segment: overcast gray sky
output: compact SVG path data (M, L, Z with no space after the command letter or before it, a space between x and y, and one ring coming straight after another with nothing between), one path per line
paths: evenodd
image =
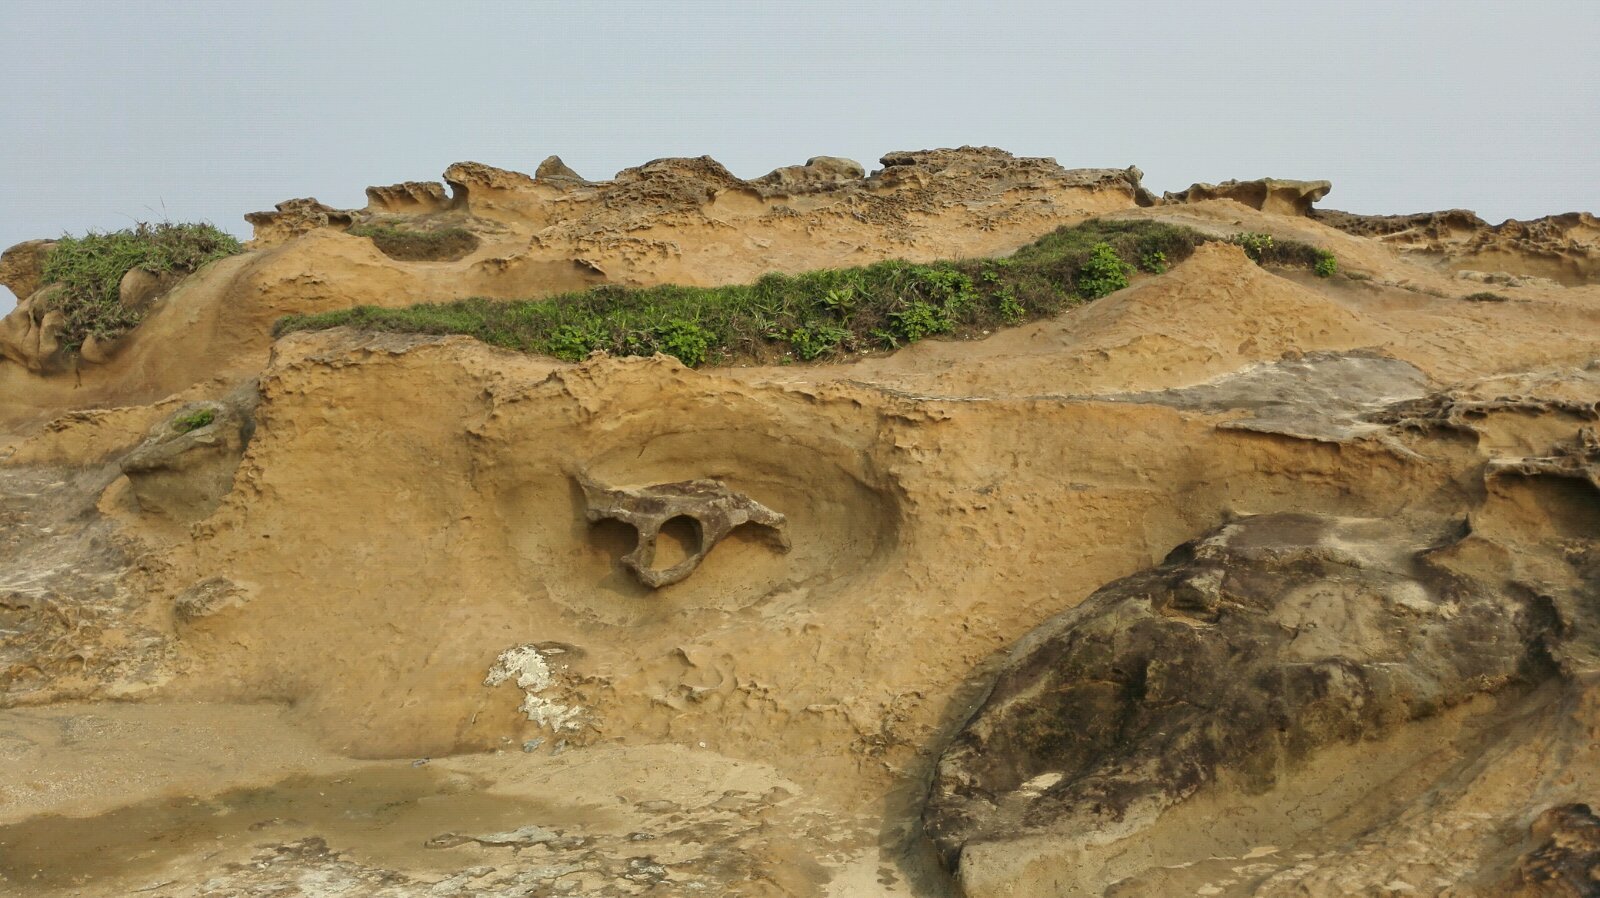
M1335 188L1322 206L1374 213L1470 207L1494 221L1600 206L1600 0L1332 0L1320 3L1157 0L1150 2L682 2L451 2L0 0L0 248L28 238L127 226L138 219L208 220L244 236L243 214L300 195L342 206L363 205L365 185L434 178L453 161L474 160L528 172L552 152L592 179L660 156L710 154L746 178L820 154L852 156L872 168L885 151L983 143L1080 167L1140 165L1155 191L1234 177L1328 178Z

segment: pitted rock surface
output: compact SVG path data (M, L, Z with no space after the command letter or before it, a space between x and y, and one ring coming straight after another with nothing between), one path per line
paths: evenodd
M633 526L638 534L638 546L621 560L646 587L658 588L683 581L696 569L716 544L738 527L751 522L769 529L784 552L790 548L784 516L714 480L702 479L631 489L606 487L586 478L579 478L588 503L587 517L591 523L611 518ZM696 522L699 546L686 559L666 569L654 569L658 538L664 524L677 517L686 517Z

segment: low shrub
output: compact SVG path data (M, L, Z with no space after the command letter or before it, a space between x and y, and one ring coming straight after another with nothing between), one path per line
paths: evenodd
M1128 285L1128 273L1132 267L1125 262L1108 243L1098 243L1092 249L1090 255L1078 272L1076 283L1077 294L1087 300L1097 299Z
M193 272L208 263L243 251L238 239L206 223L156 223L139 223L133 228L110 232L91 232L81 237L63 236L50 250L43 264L42 283L61 285L49 302L49 309L61 311L66 320L61 338L65 348L74 352L91 336L107 340L135 327L142 318L143 311L122 307L118 291L123 277L135 267L159 274Z

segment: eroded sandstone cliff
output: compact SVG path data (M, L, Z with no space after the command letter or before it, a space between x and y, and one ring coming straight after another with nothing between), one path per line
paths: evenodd
M1134 171L1083 171L971 149L889 154L874 174L826 156L744 182L708 159L660 160L596 183L551 160L533 177L462 163L445 180L371 189L364 211L297 201L256 217L256 246L169 287L111 356L50 367L0 360L0 752L0 884L23 895L157 895L1568 895L1592 888L1600 715L1600 291L1580 264L1562 281L1495 284L1499 301L1393 235L1451 223L1358 225L1299 208L1321 186L1242 189L1154 200ZM557 362L447 336L333 330L270 336L279 314L467 296L538 296L585 284L720 283L879 259L1005 254L1055 227L1098 215L1300 241L1336 255L1338 276L1263 268L1225 242L1064 314L969 340L935 340L829 364L690 369L665 356ZM468 232L475 247L456 261L392 259L359 227ZM1542 249L1504 240L1489 272L1533 270ZM0 271L25 284L30 249Z

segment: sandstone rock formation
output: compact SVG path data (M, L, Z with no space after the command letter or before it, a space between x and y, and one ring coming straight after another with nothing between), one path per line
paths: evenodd
M451 200L439 182L407 181L399 184L384 186L372 186L365 189L368 202L367 211L379 213L423 215L445 211L449 208ZM336 218L330 220L330 224L337 222Z
M60 337L65 328L65 316L51 305L52 297L60 287L47 287L36 291L21 300L13 310L0 320L0 360L8 360L36 375L64 367L65 360Z
M0 363L0 394L26 395L32 407L15 413L46 416L61 403L150 402L218 374L249 377L265 362L273 322L285 314L476 297L526 298L610 283L635 286L675 283L698 285L752 281L768 271L797 272L901 257L915 261L1008 253L1060 224L1153 202L1135 170L1065 169L1050 159L1020 158L990 147L887 153L882 170L861 178L851 161L819 156L787 173L747 182L708 157L655 160L599 182L584 181L558 160L545 160L538 178L474 162L452 164L438 182L411 182L369 189L365 209L336 209L310 198L288 200L272 211L246 214L255 231L248 252L186 279L183 302L155 309L125 343L80 365L71 384L20 386L22 372ZM466 252L441 258L396 258L383 254L369 239L347 233L357 225L407 232L461 231L469 235ZM6 323L10 356L34 373L66 368L40 354L49 330L37 308ZM11 259L33 258L39 246L19 245ZM183 359L174 359L169 347L182 340Z
M566 182L574 184L586 184L590 183L563 162L559 156L553 155L546 158L537 168L534 177L536 181L545 181Z
M804 166L788 166L779 168L756 180L757 184L792 190L826 189L865 178L866 171L858 162L840 157L821 156L808 159Z
M1313 218L1350 233L1371 237L1413 253L1438 259L1450 269L1468 272L1498 272L1544 278L1569 286L1593 283L1600 274L1600 222L1590 213L1574 212L1526 221L1511 220L1492 226L1467 209L1396 216L1357 215L1333 210L1313 210Z
M121 460L120 467L129 480L136 503L143 512L185 523L207 518L231 489L234 474L254 426L249 409L255 403L252 390L228 401L197 401L180 406L171 417L154 427L146 440Z
M606 487L586 478L579 478L588 504L587 518L592 523L607 519L620 521L636 529L637 547L620 561L645 585L655 589L685 580L717 544L736 528L751 522L772 531L784 552L791 548L785 533L786 518L765 506L715 480L693 480L634 489ZM663 568L657 568L658 545L664 527L680 520L691 526L684 558Z
M1183 191L1165 193L1163 199L1166 203L1185 203L1221 199L1231 200L1271 214L1298 216L1312 214L1312 205L1327 195L1332 189L1332 183L1326 180L1306 181L1264 178L1248 181L1228 180L1219 184L1197 183Z
M1084 861L1085 849L1117 840L1152 825L1163 812L1228 775L1231 787L1250 793L1268 792L1286 772L1314 765L1327 746L1372 741L1414 719L1436 715L1481 696L1527 687L1550 674L1541 652L1553 633L1537 604L1495 582L1478 580L1451 563L1460 539L1444 535L1434 547L1418 547L1418 536L1377 521L1280 514L1244 518L1177 549L1162 566L1112 584L1027 636L1007 660L987 701L942 757L923 819L970 895L1085 892L1109 872Z
M11 247L0 254L0 284L8 288L19 301L28 298L40 288L45 257L54 245L54 241L39 239L26 241Z
M1483 287L1454 268L1538 278L1546 239L1582 256L1582 217L1458 258L1470 221L1349 229L1224 198L1160 204L1143 192L1138 170L1074 170L985 148L888 153L870 176L830 161L762 184L703 158L657 160L591 184L549 165L536 178L469 162L451 167L443 182L376 188L358 211L299 202L260 217L256 248L190 275L155 302L141 325L96 359L50 350L47 287L0 325L12 347L0 363L0 884L0 893L47 897L358 896L729 894L815 898L952 895L1495 898L1507 894L1582 894L1593 882L1592 809L1600 788L1600 356L1600 286L1576 276ZM1030 323L819 364L684 367L672 358L591 356L578 364L491 348L467 337L338 329L271 336L277 316L364 304L538 296L598 283L715 285L828 266L1001 254L1087 216L1182 225L1220 237L1250 230L1335 253L1338 275L1263 268L1223 242L1097 300ZM468 232L477 243L458 261L390 257L358 225L409 233ZM648 559L638 532L591 509L631 514L661 535ZM700 550L690 575L654 589L636 571L677 570Z
M356 215L348 210L339 210L321 203L314 198L296 198L276 204L274 211L246 213L245 220L254 227L253 247L265 248L286 242L318 228L347 227L355 222Z

